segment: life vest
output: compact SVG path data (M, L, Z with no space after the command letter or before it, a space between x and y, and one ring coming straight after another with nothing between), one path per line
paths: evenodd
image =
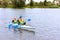
M20 24L23 25L24 23L23 19L19 19Z
M14 24L18 23L17 20L14 20Z

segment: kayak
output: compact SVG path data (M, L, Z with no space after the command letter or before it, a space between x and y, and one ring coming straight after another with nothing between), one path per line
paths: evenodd
M12 24L12 26L18 26L17 30L18 29L20 29L30 31L35 31L35 27L24 25Z
M19 25L18 29L19 28L23 28L30 29L35 29L35 28L30 26L24 25Z
M19 25L18 29L21 29L29 31L35 31L35 27L33 27L25 25Z

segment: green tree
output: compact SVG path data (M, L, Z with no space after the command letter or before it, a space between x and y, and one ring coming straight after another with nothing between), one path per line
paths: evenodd
M3 6L4 8L7 7L8 4L6 0L3 0Z
M34 6L39 6L39 3L38 2L34 2Z
M39 4L40 6L44 6L44 2L41 2L40 0Z
M25 5L25 1L23 0L12 0L12 4L14 5L14 8L23 8Z
M47 0L44 0L44 6L47 6Z
M16 8L17 8L17 1L16 0L12 0L13 7Z
M30 2L30 3L31 8L34 4L34 1L32 0Z
M25 0L18 0L18 4L20 8L23 8L25 5Z

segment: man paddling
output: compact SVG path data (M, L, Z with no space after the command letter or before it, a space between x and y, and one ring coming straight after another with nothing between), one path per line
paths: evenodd
M26 23L26 21L25 23L22 17L23 16L20 16L18 22L19 25L25 25Z
M16 18L15 17L12 21L13 24L18 24L18 22Z
M18 27L18 22L16 18L15 17L12 21L13 25L12 26L15 31Z

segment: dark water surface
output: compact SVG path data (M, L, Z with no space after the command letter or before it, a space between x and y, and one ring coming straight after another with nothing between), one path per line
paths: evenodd
M43 9L39 8L28 9L30 8L22 9L16 9L4 8L0 8L0 39L3 40L60 40L60 9L49 9L47 8L48 9L44 8L46 9L41 8ZM36 27L35 31L35 35L33 32L23 31L22 32L22 33L18 31L8 30L10 29L4 27L7 27L9 22L15 17L18 19L21 14L27 23L27 26L29 22L26 20L30 18L31 20L29 25L34 26L32 27Z

